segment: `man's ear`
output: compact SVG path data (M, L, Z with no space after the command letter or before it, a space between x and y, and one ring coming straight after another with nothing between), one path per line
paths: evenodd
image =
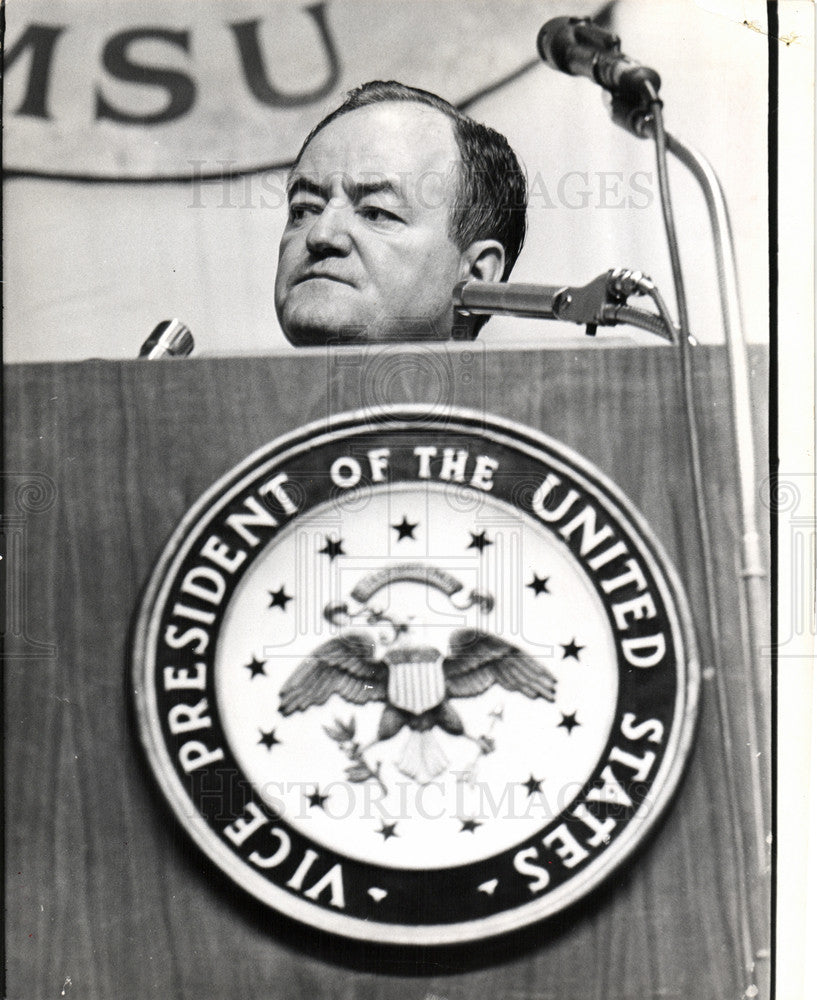
M497 240L487 239L475 241L462 252L460 266L460 280L472 279L493 282L501 281L505 265L505 249Z

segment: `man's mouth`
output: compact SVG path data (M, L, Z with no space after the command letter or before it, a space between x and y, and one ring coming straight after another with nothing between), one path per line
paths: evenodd
M319 270L311 270L301 275L292 284L297 285L315 279L323 279L353 287L354 282L347 278L329 271L324 271Z

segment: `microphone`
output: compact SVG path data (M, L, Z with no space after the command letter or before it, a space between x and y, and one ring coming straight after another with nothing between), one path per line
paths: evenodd
M542 60L553 68L570 75L585 76L608 91L613 96L612 109L613 117L616 122L640 137L645 136L644 125L651 104L657 102L661 81L657 72L636 62L622 53L620 37L596 25L590 18L558 17L550 20L541 28L537 40L537 47Z
M676 333L652 279L639 271L627 268L615 268L603 273L584 286L551 286L521 283L490 282L475 280L460 281L453 289L454 327L452 333L453 339L473 339L474 335L468 322L468 317L483 315L503 315L534 319L551 319L585 325L587 335L594 336L599 325L608 326L626 323L640 327L672 341ZM660 315L630 307L626 303L631 295L651 295L659 306Z
M455 310L468 315L492 314L509 315L525 318L552 319L592 326L606 322L605 309L608 305L623 303L637 285L625 284L632 274L641 278L640 273L618 269L606 272L584 286L576 287L466 280L458 283L453 290L453 303Z
M194 340L191 332L187 326L176 318L160 322L145 341L141 348L138 356L142 358L153 359L168 357L185 357L191 354L194 348Z

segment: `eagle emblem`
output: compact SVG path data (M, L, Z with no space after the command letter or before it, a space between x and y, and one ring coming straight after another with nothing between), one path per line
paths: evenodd
M368 600L387 583L408 580L427 583L453 597L462 589L458 581L442 571L412 564L376 574L352 591L359 607L350 613L348 604L327 605L323 615L334 624L359 620L378 629L375 633L354 629L326 641L305 658L280 689L279 711L284 717L324 704L334 694L355 706L375 702L385 704L374 740L355 749L358 761L372 747L408 730L397 769L420 784L427 784L445 771L450 762L434 733L435 729L474 742L484 754L494 750L491 738L468 733L452 701L481 695L494 685L533 698L555 701L557 678L541 662L499 636L476 628L459 628L451 633L445 655L434 645L413 640L413 633L422 631L415 624L400 621L371 606ZM487 611L494 604L491 596L472 592L463 608L476 603Z
M170 805L195 842L235 884L285 917L356 940L413 948L479 941L563 912L630 857L672 796L691 745L700 678L690 613L659 545L615 486L572 451L528 428L483 412L424 406L372 408L325 418L272 443L229 472L193 509L170 541L148 589L136 630L133 683L140 740Z

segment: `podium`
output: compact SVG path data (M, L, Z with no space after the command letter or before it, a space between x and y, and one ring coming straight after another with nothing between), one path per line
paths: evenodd
M734 459L725 353L719 346L693 350L695 386L722 632L716 648L709 634L680 394L672 349L488 350L478 343L408 348L372 346L284 353L264 358L22 365L5 372L7 427L6 524L9 613L6 635L7 996L166 997L217 1000L230 997L572 997L740 996L754 984L767 996L769 939L768 860L771 698L768 662L743 647ZM660 826L629 862L588 898L543 923L483 943L430 950L347 941L291 922L245 896L201 854L172 818L138 747L128 680L131 633L140 595L165 542L190 507L219 477L271 439L332 414L392 403L455 405L520 423L571 446L615 482L645 518L680 574L695 622L703 671L701 716L685 777ZM766 439L767 351L750 351L757 441ZM758 483L766 476L766 454L757 455Z

